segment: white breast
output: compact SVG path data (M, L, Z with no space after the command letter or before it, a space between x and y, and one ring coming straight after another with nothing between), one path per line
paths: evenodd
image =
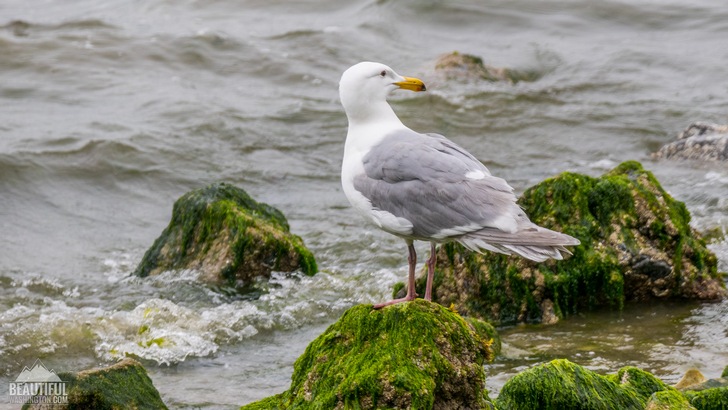
M404 218L398 217L384 210L376 209L372 206L371 201L360 192L355 189L353 181L356 176L365 174L363 159L370 149L385 137L388 133L388 127L392 130L396 127L404 127L399 123L384 128L382 123L374 127L350 127L347 137L341 175L343 191L352 206L371 223L388 232L400 236L409 236L412 232L413 226L411 222Z

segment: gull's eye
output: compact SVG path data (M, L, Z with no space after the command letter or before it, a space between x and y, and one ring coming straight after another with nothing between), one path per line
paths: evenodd
M386 78L387 72L386 70L382 70L380 73L380 76L384 78L385 76Z

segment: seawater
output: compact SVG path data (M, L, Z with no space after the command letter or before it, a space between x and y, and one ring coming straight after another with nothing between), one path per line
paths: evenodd
M652 161L649 155L694 121L726 123L728 85L725 81L728 5L712 1L506 1L299 1L177 1L5 0L0 11L0 396L25 366L40 358L51 370L68 371L107 364L128 353L142 360L164 399L171 407L231 408L287 389L294 362L308 343L352 305L387 299L392 285L406 276L405 248L400 241L363 224L348 206L338 181L347 122L338 101L337 84L342 71L360 60L385 62L401 73L424 79L428 93L398 93L391 100L402 120L416 130L441 133L461 144L519 191L565 170L598 176L625 160L640 160L674 197L687 203L697 230L728 227L728 167L719 163ZM148 279L129 277L142 255L168 223L173 202L185 192L216 181L229 181L286 213L292 228L316 254L322 272L314 277L278 274L269 282L257 283L259 297L223 294L195 283L196 272L169 273ZM489 366L488 388L495 394L514 372L562 356L602 372L613 372L626 363L640 366L671 382L693 365L714 378L728 362L727 304L669 303L626 307L623 312L590 312L552 326L523 325L504 329L505 355ZM535 81L514 84L443 80L432 71L437 57L455 51L481 56L487 64L534 73ZM728 242L713 243L722 271L728 271Z

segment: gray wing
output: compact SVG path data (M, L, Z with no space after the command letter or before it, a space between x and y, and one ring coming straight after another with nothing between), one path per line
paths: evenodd
M413 224L413 237L423 239L431 238L440 239L458 236L490 227L509 231L508 226L515 230L519 220L528 219L517 204L513 190L503 179L491 176L486 167L461 147L439 135L420 134L410 130L402 130L387 136L363 158L365 174L354 177L354 187L370 200L374 208L408 220Z

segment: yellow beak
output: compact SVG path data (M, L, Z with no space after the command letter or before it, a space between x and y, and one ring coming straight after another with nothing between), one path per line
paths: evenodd
M417 78L409 77L404 77L404 81L393 83L400 88L418 92L422 91L426 91L426 87L422 80Z

